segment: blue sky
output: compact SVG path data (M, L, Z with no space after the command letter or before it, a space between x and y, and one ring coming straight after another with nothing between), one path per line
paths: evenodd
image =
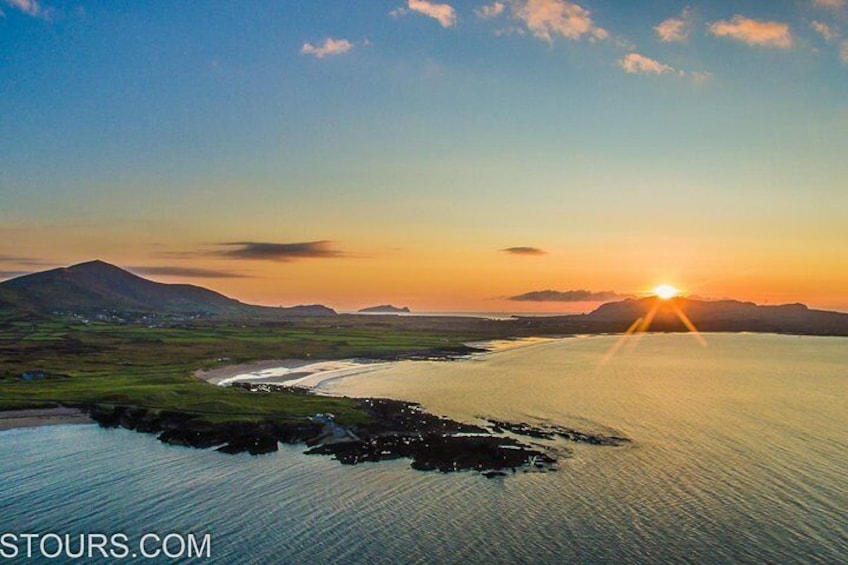
M738 294L769 300L808 300L832 307L848 302L845 242L848 112L848 4L839 0L703 2L522 0L491 2L368 1L252 2L68 2L0 0L0 216L2 272L25 271L29 263L64 264L98 255L120 264L173 268L178 256L185 265L245 271L252 278L227 280L220 289L263 302L321 299L326 294L347 305L359 299L348 290L373 270L392 280L374 293L437 307L486 300L543 287L635 290L663 276L701 293ZM331 240L342 253L321 259L216 263L197 250L227 241L290 243ZM536 246L547 253L517 265L497 250L517 245ZM413 290L415 281L438 265L453 275ZM725 282L741 269L754 273L721 287L705 283L717 269ZM314 282L330 271L339 281L337 288ZM484 274L476 278L463 266L472 263Z

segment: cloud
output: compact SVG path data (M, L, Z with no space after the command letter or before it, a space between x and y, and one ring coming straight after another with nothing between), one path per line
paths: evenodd
M637 53L630 53L618 61L618 65L628 73L635 74L640 74L659 75L676 71L673 67Z
M837 10L842 8L848 5L848 0L813 0L813 4L818 7L832 9Z
M662 42L679 42L684 41L688 38L691 31L691 9L686 6L678 18L668 18L653 28Z
M149 275L174 276L192 278L248 278L248 275L240 273L209 269L187 267L171 266L135 266L128 269L138 274Z
M833 41L839 37L839 33L833 28L827 24L822 22L814 21L810 23L810 27L821 35L824 40L829 41Z
M845 64L848 64L848 41L844 41L841 45L840 52L840 57Z
M346 256L343 252L333 249L334 242L325 240L321 241L290 243L246 242L231 242L220 244L233 248L217 252L217 255L232 258L254 260L270 260L286 262L307 258L332 258Z
M534 291L508 298L514 301L541 302L601 302L627 298L632 298L632 295L625 295L619 294L613 291L605 291L595 292L587 290L570 290L566 291L546 290Z
M481 6L475 9L477 16L484 19L489 19L494 18L502 14L505 9L505 4L498 1L496 1L491 4Z
M781 48L791 48L795 42L788 24L774 21L759 21L736 14L731 20L721 20L708 25L709 32L720 37L728 37L750 45Z
M25 275L30 274L30 271L3 270L0 270L0 280L10 279Z
M574 40L587 38L591 41L609 38L609 33L604 29L595 25L591 17L590 11L572 2L564 0L513 0L510 6L515 18L520 19L536 37L552 44L555 35Z
M524 246L519 246L515 247L511 247L499 250L505 253L514 255L533 256L546 255L547 252L539 248Z
M18 10L32 17L49 18L49 10L42 7L37 0L0 0L1 2Z
M4 254L0 254L0 263L9 263L17 265L31 266L35 267L52 266L56 264L54 263L31 257Z
M348 52L352 50L354 46L351 42L346 39L342 39L326 38L323 44L318 46L312 44L308 42L304 43L300 50L301 54L312 55L319 59L328 56L337 56Z
M696 84L701 84L706 82L713 78L713 73L706 71L694 71L689 73L693 82Z
M442 27L447 28L455 26L457 21L456 13L452 5L433 2L426 0L408 0L407 8L399 8L391 11L390 14L395 17L405 15L411 11L416 12L434 19L438 21Z

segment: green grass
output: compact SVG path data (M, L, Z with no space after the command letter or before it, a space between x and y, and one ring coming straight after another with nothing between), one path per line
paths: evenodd
M54 405L58 403L73 405L106 404L195 413L212 420L283 420L307 417L319 412L333 412L342 423L363 422L367 417L351 400L290 393L249 393L237 388L224 388L210 385L191 376L195 370L257 360L290 358L331 359L384 356L408 352L461 347L463 341L496 336L470 329L457 333L442 328L418 327L412 323L395 321L349 320L342 324L336 319L306 320L276 324L217 323L205 322L188 327L151 328L139 325L121 325L102 323L84 324L74 319L53 319L44 321L4 320L0 319L0 410ZM46 371L49 376L43 380L23 381L20 373L33 370Z

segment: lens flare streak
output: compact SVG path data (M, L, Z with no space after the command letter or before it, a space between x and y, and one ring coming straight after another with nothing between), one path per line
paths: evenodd
M707 341L688 316L674 300L675 294L666 298L657 292L657 298L652 306L645 316L637 318L621 336L610 348L598 364L598 370L609 363L612 359L626 343L628 352L632 351L638 344L642 336L648 332L660 308L662 303L668 303L677 317L703 348L708 346Z

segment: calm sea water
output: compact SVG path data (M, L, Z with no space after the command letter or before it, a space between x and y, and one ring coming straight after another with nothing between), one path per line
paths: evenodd
M420 401L432 411L464 419L482 415L522 421L547 421L592 430L614 430L635 440L632 447L608 448L575 445L556 473L518 475L491 481L470 473L444 475L414 472L402 461L344 467L327 458L301 455L302 448L285 447L277 454L258 457L225 455L162 445L150 436L89 426L61 426L0 432L0 532L123 532L133 537L150 531L211 533L213 563L847 563L848 547L848 339L756 335L709 335L706 349L686 335L652 335L622 349L605 366L598 365L618 338L598 337L557 340L457 362L404 362L388 369L328 383L324 389L335 394L377 395Z

